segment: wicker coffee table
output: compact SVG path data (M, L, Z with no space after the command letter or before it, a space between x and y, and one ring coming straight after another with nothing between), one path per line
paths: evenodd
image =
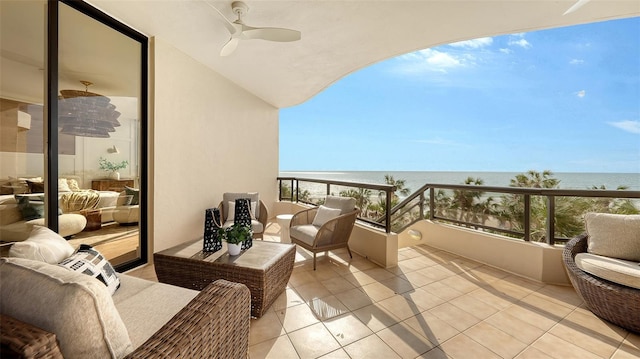
M257 318L261 317L265 311L285 289L292 272L296 252L295 245L260 241L254 241L252 247L237 256L228 256L225 242L222 249L213 253L202 252L203 244L202 240L185 243L154 254L155 270L159 281L165 283L192 289L201 290L210 283L218 279L224 279L245 284L251 292L251 315Z

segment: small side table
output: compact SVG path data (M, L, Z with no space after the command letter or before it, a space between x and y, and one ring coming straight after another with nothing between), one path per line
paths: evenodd
M290 235L289 232L289 228L291 220L293 216L292 214L282 214L276 216L277 222L279 224L280 228L280 233L281 243L291 243Z
M81 210L80 212L87 220L86 226L83 231L93 231L101 229L102 225L101 216L101 212L100 208L95 210Z

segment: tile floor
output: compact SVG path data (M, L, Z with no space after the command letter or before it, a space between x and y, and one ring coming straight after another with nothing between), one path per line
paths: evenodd
M640 336L601 320L587 309L571 287L541 284L428 246L418 246L399 250L399 265L394 268L384 269L356 254L351 260L345 250L331 251L328 256L318 255L317 271L312 270L312 255L299 248L294 270L285 293L281 295L263 317L251 321L249 354L251 359L270 358L513 358L618 358L640 358ZM267 227L265 240L279 241L277 223ZM155 281L152 265L132 273Z

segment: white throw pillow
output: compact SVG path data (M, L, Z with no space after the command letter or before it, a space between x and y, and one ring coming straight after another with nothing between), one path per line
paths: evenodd
M253 201L250 204L251 208L250 209L250 214L252 219L257 219L257 214L256 216L257 208L257 202Z
M59 178L61 179L58 179L58 191L61 192L71 192L71 190L69 186L68 185L67 179L63 178Z
M588 235L588 252L594 254L631 261L640 262L640 215L628 215L601 213L588 213L584 216L586 231Z
M316 226L320 227L330 220L338 217L341 213L341 209L336 209L327 207L320 205L317 212L312 224Z
M46 227L34 225L28 239L24 241L14 243L9 250L9 256L28 259L45 262L51 264L56 264L73 254L74 249L63 237Z

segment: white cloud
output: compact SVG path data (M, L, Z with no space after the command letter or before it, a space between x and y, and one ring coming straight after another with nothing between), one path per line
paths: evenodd
M532 45L524 38L526 34L522 33L518 33L516 34L512 34L509 39L508 44L508 45L513 46L518 46L527 49L532 47Z
M636 134L640 134L640 121L624 120L623 121L611 122L607 122L607 124L611 125L624 131Z
M476 49L485 47L490 46L493 42L493 38L489 37L483 37L485 38L481 38L470 40L457 42L455 43L449 44L449 46Z
M576 96L580 98L584 98L586 95L586 90L581 90L576 93Z
M512 53L512 50L507 48L500 48L499 50L501 53L508 54Z
M472 57L468 56L457 56L454 54L431 49L425 49L401 56L399 59L404 61L408 64L402 65L402 70L410 72L418 72L429 71L446 73L450 69L466 66L471 64Z
M584 60L578 59L573 59L568 62L572 65L584 64Z

